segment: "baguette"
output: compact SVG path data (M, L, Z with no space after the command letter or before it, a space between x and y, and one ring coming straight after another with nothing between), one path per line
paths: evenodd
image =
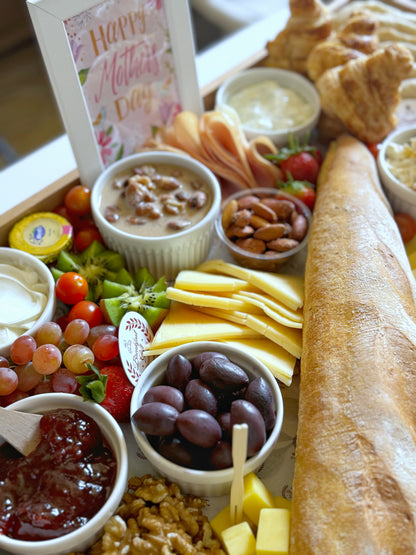
M415 283L400 235L379 182L374 160L364 144L349 135L343 135L331 144L320 173L306 265L303 346L299 408L299 421L293 489L293 504L290 554L333 555L416 554L416 332Z

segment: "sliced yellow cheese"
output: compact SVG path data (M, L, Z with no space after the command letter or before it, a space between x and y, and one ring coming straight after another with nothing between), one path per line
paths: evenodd
M233 298L240 300L245 300L249 303L251 303L255 306L261 309L264 313L266 315L273 319L280 324L289 327L300 329L302 328L302 322L294 321L285 317L281 315L281 313L271 309L268 305L263 302L258 298L247 297L238 293L233 294ZM259 294L258 297L262 297Z
M255 331L260 335L265 337L287 350L290 354L297 358L301 358L302 348L302 334L301 330L286 327L282 325L265 315L257 314L259 315L249 314L239 311L221 310L202 307L197 307L200 311L211 316L221 318L249 328Z
M256 539L248 523L244 521L224 530L221 535L223 544L227 551L228 555L256 555Z
M210 260L195 268L199 271L221 273L235 277L244 280L265 292L289 307L294 310L302 308L304 300L304 278L300 276L289 275L272 273L249 269L245 268L219 260Z
M282 496L278 495L279 496L275 496L275 507L278 508L285 508L291 510L292 505L292 501Z
M152 341L144 352L145 357L157 354L157 350L163 350L184 343L188 343L194 341L214 341L220 338L224 339L231 338L260 338L259 334L251 329L201 312L181 303L172 302L170 308L169 312L157 331Z
M227 276L214 274L209 274L205 272L201 272L192 270L184 270L179 272L175 280L174 287L178 289L192 291L225 293L230 292L235 292L248 287L247 281Z
M257 533L256 551L257 555L287 555L289 551L290 525L290 510L286 508L265 508L260 511L260 515Z
M409 241L405 243L405 249L409 257L413 252L416 252L416 236Z
M412 270L416 269L416 251L415 251L408 255L409 262L412 269Z
M231 310L248 311L256 313L261 313L261 310L244 300L236 299L226 295L216 295L202 292L181 290L171 286L166 289L166 294L167 298L173 301L177 301L191 306L213 308L224 310Z
M248 291L243 291L239 291L238 295L247 299L249 298L254 300L261 304L263 304L268 307L275 312L281 314L285 318L294 322L299 323L303 323L303 309L292 310L280 302L275 299L271 296L264 293L260 294L253 291L247 290Z
M245 352L250 353L264 364L276 378L289 387L292 382L296 362L296 358L287 351L273 342L266 338L260 338L258 339L230 339L224 340L220 339L218 340L229 345L234 346Z

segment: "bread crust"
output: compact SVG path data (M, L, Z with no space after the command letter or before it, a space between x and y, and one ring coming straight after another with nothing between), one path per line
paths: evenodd
M399 233L379 183L374 160L365 146L351 135L343 135L331 144L319 177L318 192L311 229L305 275L305 298L299 417L294 480L290 554L330 555L415 554L416 549L416 332L415 283Z

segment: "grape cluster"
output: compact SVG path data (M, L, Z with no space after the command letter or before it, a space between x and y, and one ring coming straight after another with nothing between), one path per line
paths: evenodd
M80 318L76 318L68 322L63 329L57 322L46 322L38 330L34 336L26 334L20 336L12 344L9 358L0 355L0 405L5 406L22 398L32 394L51 392L77 393L79 385L76 376L88 372L87 363L101 367L107 364L119 364L119 356L118 331L116 327L110 324L102 324L91 327L87 321Z

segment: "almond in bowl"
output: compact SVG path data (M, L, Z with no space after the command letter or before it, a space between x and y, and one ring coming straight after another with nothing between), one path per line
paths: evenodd
M229 197L224 203L221 214L216 222L216 232L230 254L238 264L253 269L274 272L305 248L308 240L310 224L312 216L311 212L305 204L294 196L272 188L259 188L248 190L240 191Z

